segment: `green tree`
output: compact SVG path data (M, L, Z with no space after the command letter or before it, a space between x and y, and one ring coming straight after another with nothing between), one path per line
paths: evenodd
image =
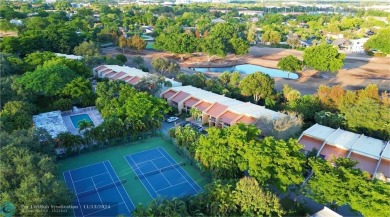
M41 216L44 214L48 216L52 216L57 215L50 208L47 213L43 213L39 210L28 208L39 202L39 203L51 205L62 204L71 204L72 200L72 195L64 183L55 176L57 173L54 159L42 154L34 152L25 147L17 147L12 145L8 145L0 148L0 159L1 157L0 167L2 171L2 175L0 177L0 186L2 193L2 199L10 201L17 207L15 215L18 216Z
M345 126L346 124L346 119L343 114L329 112L325 111L321 111L316 113L315 114L315 122L319 124L327 126L333 128L340 128Z
M302 71L303 62L294 56L293 55L289 55L289 56L283 58L279 61L277 65L279 69L283 70L288 72L288 78L290 74L292 72Z
M304 155L299 151L303 146L298 143L296 139L291 139L287 141L283 140L277 140L272 137L266 137L265 139L258 141L254 144L245 146L245 150L244 155L247 160L247 166L246 168L251 176L256 178L261 185L272 185L283 191L287 190L288 186L302 183L304 179L303 174L303 166L305 162Z
M320 71L326 71L335 72L341 69L344 63L345 55L337 52L339 51L331 45L325 44L320 44L320 45L309 47L305 49L303 55L304 65Z
M77 77L76 73L68 68L67 66L61 65L49 67L38 67L35 71L31 72L27 72L21 77L17 79L17 83L23 86L27 90L33 91L38 94L42 94L46 96L55 96L61 94L62 89L70 82Z
M138 66L142 65L143 63L144 65L144 58L143 58L140 56L136 56L132 58L132 63Z
M127 40L124 36L120 36L118 40L118 46L122 49L122 53L124 53L124 51L127 46Z
M115 59L117 59L119 61L123 64L125 64L127 61L127 57L125 55L121 54L117 54L115 57Z
M180 70L180 65L175 62L167 58L156 58L152 60L152 66L159 74L164 75L169 74L173 75L177 74Z
M179 126L174 129L173 137L175 140L178 146L184 147L188 150L189 150L192 155L195 151L195 144L199 137L199 133L194 129L190 126L181 127Z
M281 36L279 32L271 30L269 31L265 31L262 36L261 40L263 41L261 42L269 42L271 44L279 44L281 40Z
M69 152L76 152L81 150L82 144L82 138L78 135L73 135L69 132L62 132L64 133L60 133L57 135L58 147L66 148L68 151Z
M140 37L141 36L135 35L130 39L132 40L131 45L132 45L131 47L138 51L140 51L144 49L145 49L145 48L147 44L147 42Z
M260 187L258 183L255 178L248 177L244 177L237 182L233 195L234 195L234 201L237 205L241 211L245 216L282 216L284 212L283 211L279 201L278 197L270 192L264 192Z
M77 55L89 57L99 56L101 52L101 50L99 46L94 43L95 42L89 41L91 42L84 42L74 48L74 53Z
M246 96L252 96L254 101L254 102L258 103L259 99L264 99L272 95L274 91L274 81L269 75L261 73L262 72L256 72L247 76L240 82L239 87L241 91L242 94Z
M249 46L248 42L240 38L234 37L235 38L231 38L229 41L232 47L233 51L234 54L238 55L242 55L247 54L249 50Z
M386 28L381 30L379 30L381 31L377 34L369 38L369 40L364 44L364 48L367 49L376 49L386 54L390 54L390 44L388 41L388 40L390 37L390 28Z
M7 131L7 132L11 132L15 130L26 129L32 127L32 114L35 110L33 105L29 103L21 101L10 101L6 103L5 104L3 108L0 112L0 122L1 129Z
M388 216L390 213L389 209L383 209L383 207L390 206L390 203L386 195L389 195L390 191L390 186L380 181L373 181L369 179L369 174L353 167L357 164L357 161L347 158L343 158L333 159L331 163L324 160L311 158L309 160L309 164L313 171L314 175L309 179L305 188L306 195L310 197L319 203L324 204L330 204L330 206L336 208L343 205L349 204L352 209L359 212L365 216Z
M84 130L85 130L94 126L93 123L93 122L83 119L84 120L82 120L77 123L78 127L78 129L79 133Z
M257 31L255 25L254 25L250 27L248 31L247 39L249 43L255 43L257 40Z
M309 120L313 121L315 116L315 113L321 111L322 109L320 102L317 96L311 95L305 95L302 97L298 98L294 101L290 101L287 106L288 110L291 110L299 113L303 115L304 119L304 120L308 121Z
M226 56L227 53L226 48L226 44L223 43L222 39L213 37L212 36L208 36L202 39L200 45L202 52L203 52L207 54L207 59L209 63L214 56L222 57Z

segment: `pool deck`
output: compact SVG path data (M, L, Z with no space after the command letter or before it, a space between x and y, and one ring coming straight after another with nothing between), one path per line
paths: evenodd
M103 121L103 120L98 110L94 107L89 107L85 108L80 108L75 111L74 110L62 112L62 117L65 124L65 125L70 133L74 135L79 135L79 130L74 127L72 122L70 118L71 116L83 114L88 114L94 124L94 126L96 126L100 125Z

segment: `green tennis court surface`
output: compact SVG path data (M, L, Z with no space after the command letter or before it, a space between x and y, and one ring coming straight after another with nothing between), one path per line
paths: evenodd
M122 185L135 206L140 203L145 205L150 203L153 199L148 190L144 185L141 179L136 179L137 173L136 175L132 168L126 160L125 156L127 156L152 149L161 148L167 153L167 160L169 155L172 159L169 159L172 165L176 162L186 162L187 159L177 154L175 146L157 137L141 141L134 142L112 147L89 153L79 155L79 156L69 158L58 162L59 167L59 171L61 174L65 172L70 171L90 165L108 161L114 170L110 173L112 177L115 172L118 178L117 180L126 180L126 182L118 184L118 186ZM187 163L186 165L181 167L184 172L188 174L188 177L182 176L190 180L186 183L196 183L202 189L208 182L207 178L202 176L196 168ZM164 174L169 176L173 169L163 171ZM164 168L165 164L161 164L160 167ZM82 190L77 191L83 194ZM97 175L98 175L103 171L99 171ZM68 214L73 215L73 212ZM112 191L116 188L114 187L111 191ZM108 189L104 189L105 192Z

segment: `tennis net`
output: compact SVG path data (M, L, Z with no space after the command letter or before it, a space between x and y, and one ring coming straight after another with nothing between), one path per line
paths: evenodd
M82 192L78 194L77 195L78 198L93 194L97 193L97 192L105 190L119 185L122 184L126 183L126 180L124 179L122 180L121 180L117 182L112 183L96 188L83 192Z
M175 164L169 165L169 166L158 169L154 171L143 173L145 174L138 174L134 177L137 179L140 179L153 175L166 171L172 169L182 166L186 165L185 164L185 162L179 162L181 163Z

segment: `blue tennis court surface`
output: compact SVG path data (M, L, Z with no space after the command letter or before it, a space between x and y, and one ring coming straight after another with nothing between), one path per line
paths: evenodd
M181 164L176 162L163 148L159 147L159 148L152 149L125 156L126 160L136 174L135 178L139 179L148 191L151 197L155 198L159 195L167 198L180 197L187 195L194 195L203 191L201 187L191 178L181 166Z
M77 195L72 205L73 205L79 208L73 210L76 217L91 216L115 216L122 214L129 216L135 208L132 202L122 184L123 180L120 180L109 161L102 162L82 167L73 170L67 171L63 173L67 186Z

